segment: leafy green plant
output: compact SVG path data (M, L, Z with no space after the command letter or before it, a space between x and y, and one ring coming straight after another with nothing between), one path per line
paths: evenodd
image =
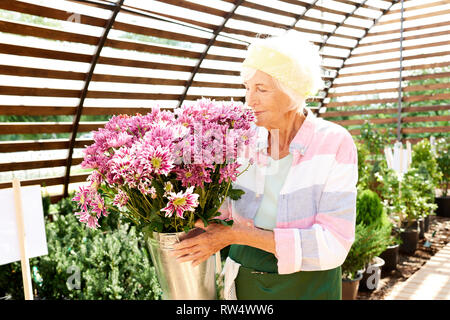
M358 190L363 190L368 188L370 175L372 171L372 164L368 161L370 153L367 147L363 144L359 142L355 142L357 150L358 160L358 179L357 186Z
M384 251L390 243L391 239L390 235L391 231L389 227L385 226L385 227L378 228L372 225L357 224L355 230L355 239L349 252L342 266L342 274L344 279L354 279L357 277L358 271L363 270L373 259Z
M380 197L373 191L366 189L359 193L358 194L356 204L356 223L359 224L381 226L383 219L383 206Z
M49 213L51 202L50 196L44 186L42 193L42 203L44 216L47 216Z
M385 160L384 162L384 147L388 144L392 129L388 128L384 131L375 129L374 125L367 120L362 127L360 133L362 146L358 149L358 153L360 150L364 153L358 161L364 162L363 168L364 172L362 180L365 189L369 189L376 192L381 196L379 193L379 183L376 177L377 173L383 170L387 165Z
M438 187L440 182L442 178L442 174L435 156L432 151L432 147L430 141L427 139L423 139L413 146L412 151L412 157L411 168L419 168L419 174L423 175L424 178L429 180L430 186L427 191L434 202L434 196L435 188Z
M79 299L159 299L159 286L145 245L133 227L126 223L119 225L117 230L90 230L79 224L74 215L54 217L54 222L47 224L46 232L49 239L49 255L42 257L35 263L43 280L42 284L38 288L38 294L47 298L58 299L62 298ZM80 271L80 288L70 290L67 284L71 269Z
M401 183L401 196L399 199L398 210L405 215L401 219L407 229L413 222L419 218L432 213L437 208L431 196L431 191L434 190L431 178L423 173L423 167L418 168L411 168L405 174Z
M432 214L436 207L434 203L434 192L437 182L441 178L436 161L431 150L431 145L428 140L424 139L413 147L412 162L410 169L404 174L402 180L394 170L390 169L384 168L377 173L376 177L379 183L378 190L387 213L391 220L398 229L411 226L416 219Z
M389 138L391 134L392 130L391 128L387 128L387 130L383 131L375 129L374 125L367 119L361 128L360 135L364 143L371 154L376 155L383 155L383 150L385 145L389 144Z
M444 185L442 192L442 196L447 197L448 193L450 178L450 155L449 151L450 147L450 140L447 138L441 138L436 141L436 160L440 171L442 175L439 182Z
M375 175L378 183L377 192L380 196L382 202L387 210L389 216L395 209L396 202L400 201L399 200L399 195L400 181L397 173L392 169L387 168L387 165Z
M73 191L69 193L68 197L61 199L56 205L56 209L58 213L58 214L63 215L72 214L77 211L77 206L76 202L72 201L73 195L74 197L75 191L74 193Z
M30 266L33 272L33 286L40 299L110 299L141 300L159 299L161 292L151 260L142 236L138 234L135 227L122 220L117 220L115 225L102 224L100 228L96 230L89 229L79 223L74 214L67 211L62 214L55 212L51 213L51 220L46 218L46 232L48 248L48 255L30 259ZM14 299L23 299L23 294L20 263L15 263L0 267L0 294L7 295ZM69 202L65 201L55 207L67 208ZM79 283L72 277L79 271Z
M22 276L20 262L16 262L0 266L0 297L7 297L10 299L23 299L23 295Z

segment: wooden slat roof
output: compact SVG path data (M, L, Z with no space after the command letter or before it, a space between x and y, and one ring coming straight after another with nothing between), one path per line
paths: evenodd
M429 135L449 137L450 95L450 43L449 38L450 0L403 0L386 0L157 0L153 1L123 0L1 0L0 6L0 113L0 187L9 187L12 174L22 177L24 185L38 183L62 188L53 198L54 202L67 193L72 183L83 182L87 173L79 168L84 146L92 143L90 132L104 125L108 117L117 114L147 113L154 104L170 109L204 96L222 100L244 100L244 92L239 75L239 65L243 60L247 46L254 37L277 34L282 29L292 29L308 34L312 42L320 49L325 87L307 103L317 115L345 126L357 138L364 121L369 120L380 130L397 127L397 119L401 117L401 139L415 142ZM399 94L401 98L401 115L398 111ZM403 11L403 28L400 22Z

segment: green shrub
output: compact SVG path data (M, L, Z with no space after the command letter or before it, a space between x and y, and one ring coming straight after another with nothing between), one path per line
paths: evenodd
M401 196L399 200L399 212L402 212L405 216L402 220L406 221L406 226L411 225L413 221L421 217L431 214L437 207L434 203L434 197L431 195L434 188L431 177L423 172L423 166L418 166L420 167L411 168L404 175L401 184Z
M438 186L442 178L442 174L440 170L439 171L439 166L435 156L432 151L431 144L428 139L423 139L414 145L412 149L412 158L411 167L420 169L420 174L422 174L425 178L429 179L433 187L432 190L432 195L434 198L434 188Z
M427 169L433 166L429 160L428 164L419 162L419 155L426 155L428 149L424 147L426 143L416 149L414 163L404 175L401 182L396 172L391 169L386 169L381 171L376 175L379 182L379 189L384 206L391 221L394 221L398 229L404 225L410 225L415 220L419 218L433 213L436 208L434 201L434 195L435 185L431 174L432 170Z
M24 299L22 281L22 276L20 262L15 262L8 264L0 266L0 297L4 297L7 296L12 299Z
M74 196L76 192L72 192L70 193L69 193L68 197L62 199L56 204L58 215L63 215L72 214L77 211L77 203L71 200Z
M444 186L442 190L442 194L444 197L448 195L448 192L450 180L450 140L447 138L441 138L436 141L436 160L440 171L442 175L440 183L442 183Z
M44 216L47 216L49 213L51 202L50 195L45 191L42 196L42 203Z
M383 217L383 206L380 197L374 192L370 190L366 189L359 193L358 194L356 202L356 223L359 224L379 226L381 225Z
M357 142L355 142L356 148L357 148L358 162L358 183L357 181L358 190L363 190L368 188L370 176L373 167L368 161L370 153L368 149L364 144Z
M378 228L372 225L357 224L355 230L355 240L342 266L342 276L346 279L355 279L359 270L363 270L373 259L373 258L384 252L391 241L391 229L387 226L385 226Z
M46 219L46 232L48 247L48 255L30 259L30 266L33 271L33 286L40 299L140 299L159 299L161 294L154 268L151 262L146 246L141 235L137 233L135 227L120 220L116 220L116 225L103 224L98 230L87 229L75 216L67 211L62 214L56 213L51 214L51 219ZM0 267L0 293L7 294L14 299L23 299L23 294L20 263L15 263ZM76 281L76 271L79 271L79 290ZM68 199L59 207L68 207Z

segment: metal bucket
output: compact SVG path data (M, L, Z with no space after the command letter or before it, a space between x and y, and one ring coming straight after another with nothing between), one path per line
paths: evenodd
M180 242L180 240L187 236L186 232L170 233L166 233L150 232L146 234L146 240L162 291L162 300L216 300L215 267L215 259L214 255L196 267L192 266L191 262L177 262L175 257L171 256L170 253L173 249L173 244Z

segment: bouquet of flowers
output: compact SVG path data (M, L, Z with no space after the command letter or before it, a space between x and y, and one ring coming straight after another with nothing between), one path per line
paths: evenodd
M232 222L215 219L220 214L218 211L226 197L237 199L243 194L243 190L233 189L231 184L243 171L236 159L247 149L254 140L255 135L253 130L254 114L241 103L214 102L208 99L200 99L194 104L176 109L172 112L155 108L146 115L137 114L133 116L123 115L113 116L105 126L94 132L94 143L86 148L82 168L90 168L94 169L87 179L91 184L80 188L72 200L77 202L80 211L74 214L90 228L98 228L98 219L102 216L107 216L110 211L116 211L130 219L139 227L158 232L186 232L194 228L195 220L200 219L206 224L216 222L227 224Z

